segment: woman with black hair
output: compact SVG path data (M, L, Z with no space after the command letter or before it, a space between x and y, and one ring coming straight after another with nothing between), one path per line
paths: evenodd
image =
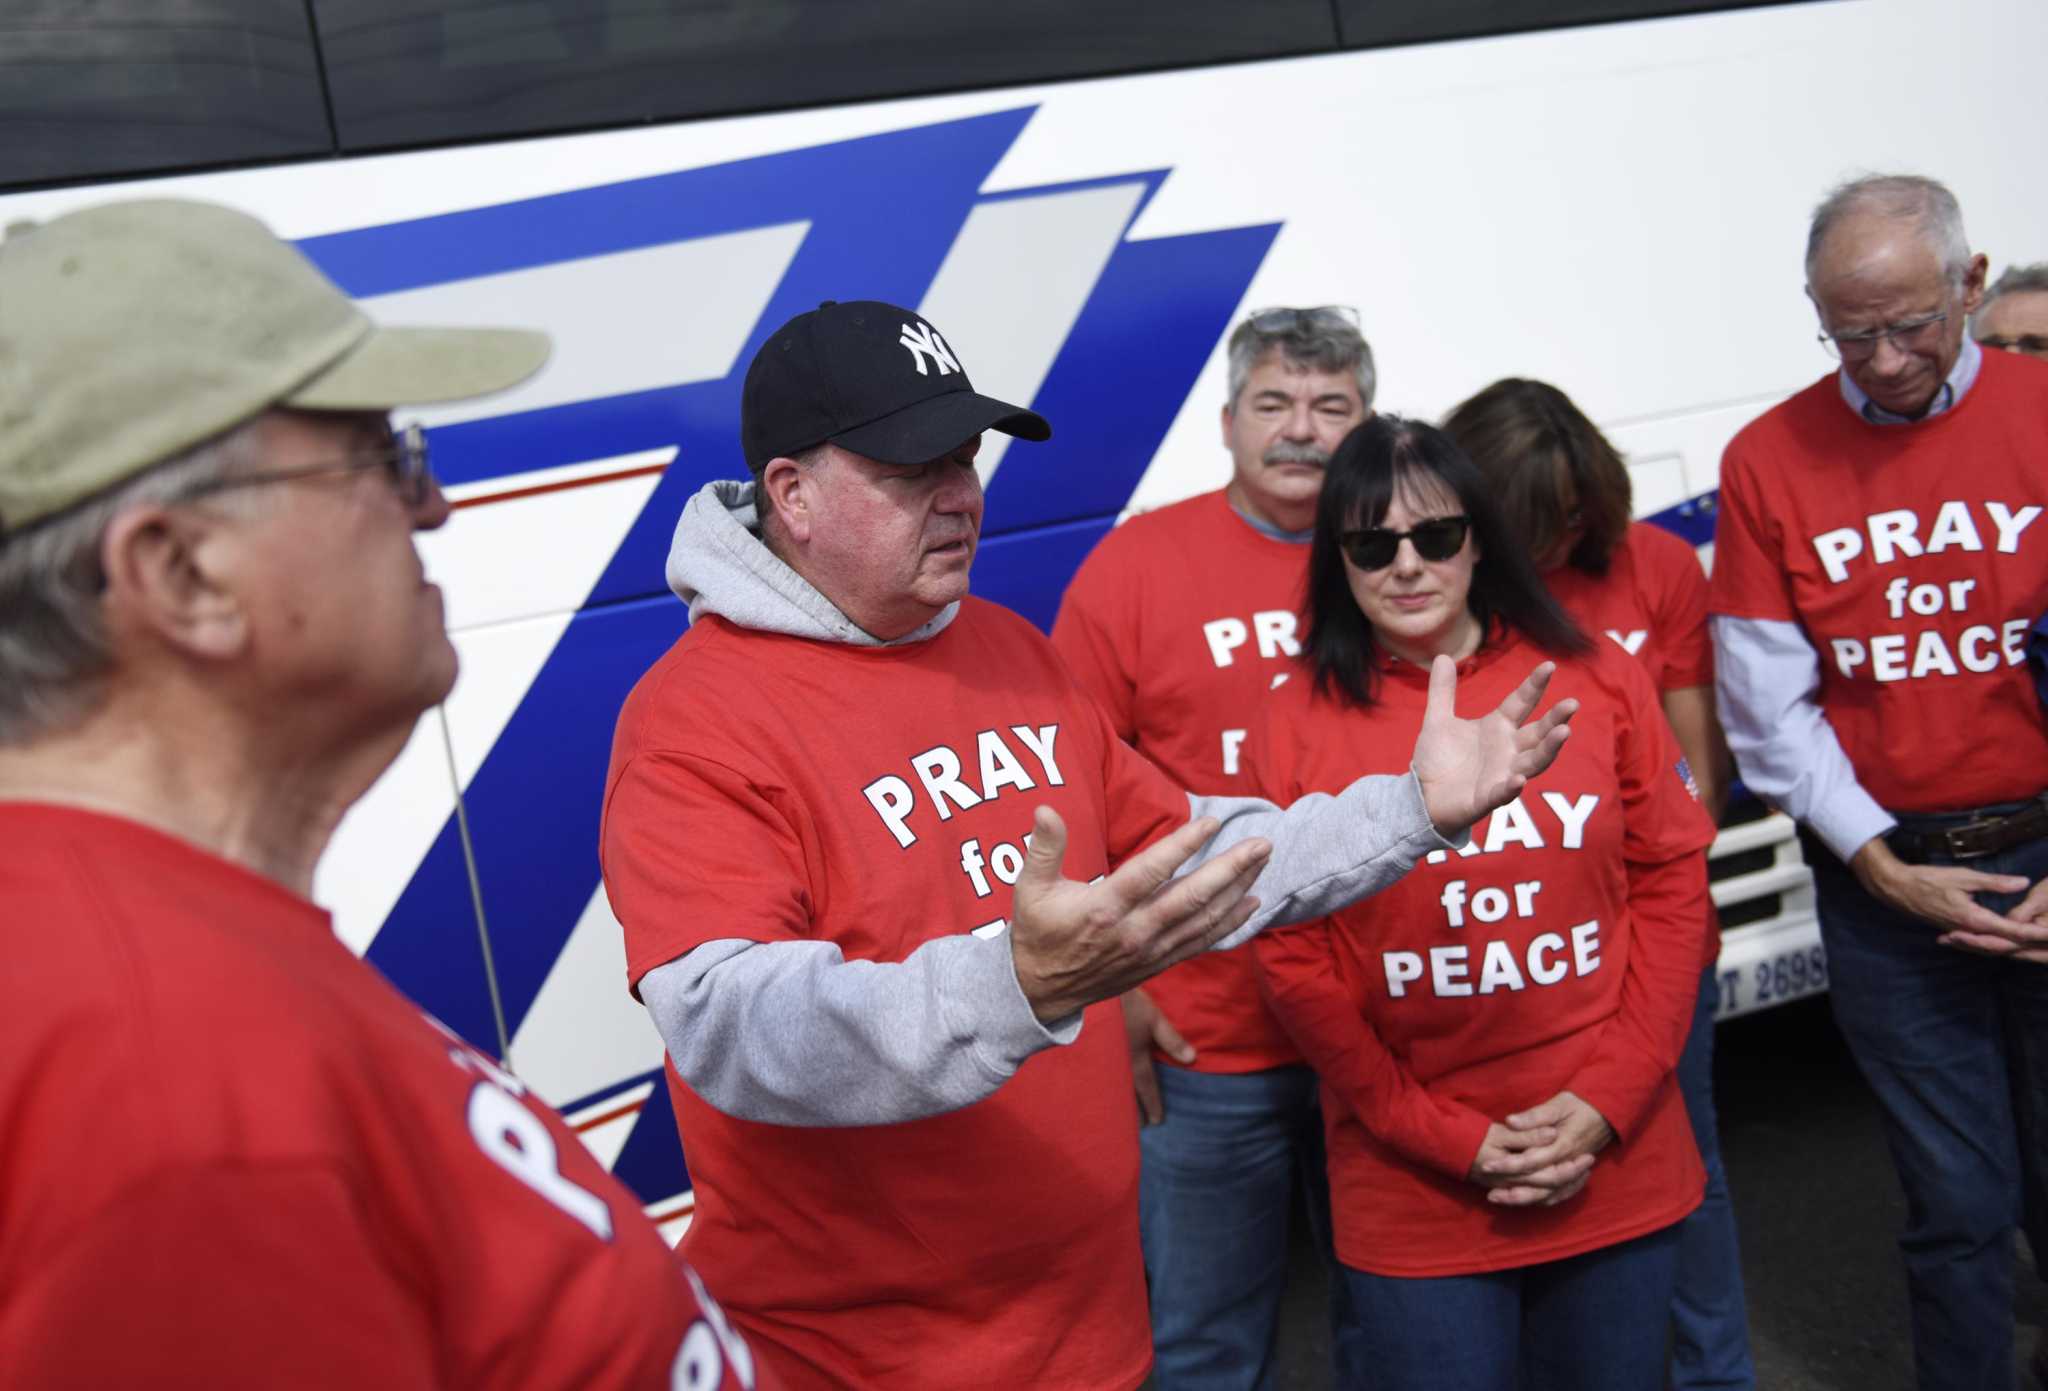
M1546 382L1514 378L1495 382L1453 409L1443 428L1477 466L1562 607L1591 633L1619 642L1647 671L1698 787L1700 803L1718 824L1725 805L1733 764L1715 711L1706 578L1693 546L1658 526L1634 521L1631 480L1620 453L1564 392ZM1712 1085L1712 1050L1719 1000L1719 923L1710 910L1695 1013L1676 1075L1707 1174L1706 1198L1681 1229L1679 1276L1672 1312L1671 1391L1755 1388L1734 1212L1721 1162Z
M1263 989L1323 1084L1336 1246L1350 1302L1380 1384L1416 1391L1646 1391L1661 1386L1678 1222L1699 1203L1704 1179L1672 1074L1691 1017L1706 918L1705 848L1713 839L1647 676L1614 644L1590 642L1551 598L1473 465L1440 430L1384 415L1354 430L1329 462L1311 552L1303 670L1275 692L1249 749L1260 793L1281 798L1339 789L1362 772L1403 770L1432 685L1456 677L1458 707L1488 710L1538 658L1557 664L1548 695L1581 703L1558 761L1453 851L1440 851L1391 888L1326 921L1268 932L1253 944Z

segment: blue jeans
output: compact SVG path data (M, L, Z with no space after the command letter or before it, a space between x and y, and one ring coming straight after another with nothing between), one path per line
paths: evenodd
M1677 1271L1679 1232L1677 1224L1639 1238L1558 1261L1468 1276L1400 1279L1341 1267L1375 1375L1382 1385L1409 1391L1659 1391L1665 1375L1667 1318ZM1341 1391L1352 1391L1359 1383L1339 1380Z
M1703 1202L1679 1224L1679 1259L1676 1294L1672 1306L1673 1350L1669 1384L1676 1391L1704 1391L1708 1388L1737 1388L1754 1391L1757 1379L1751 1355L1735 1218L1719 1148L1713 1088L1713 1044L1719 992L1716 966L1705 969L1694 1018L1676 1074L1707 1177Z
M1315 1240L1333 1269L1322 1123L1314 1072L1302 1065L1238 1074L1210 1074L1159 1064L1164 1122L1141 1130L1140 1222L1149 1282L1157 1391L1266 1391L1274 1385L1276 1316L1287 1275L1290 1201L1297 1173L1307 1197ZM1339 1372L1347 1358L1341 1284L1333 1276L1331 1318Z
M1909 1212L1900 1245L1906 1267L1918 1385L1922 1391L1980 1391L2013 1385L2014 1228L2024 1220L2038 1249L2042 1239L2044 1166L2048 1158L2048 966L2002 960L1939 946L1936 927L1874 901L1838 860L1814 853L1817 901L1827 955L1832 1012L1877 1100ZM2048 839L1968 861L1968 868L2038 880L2048 873ZM1994 912L2012 908L2020 895L1978 895ZM1961 816L1913 821L1913 829L1969 819Z

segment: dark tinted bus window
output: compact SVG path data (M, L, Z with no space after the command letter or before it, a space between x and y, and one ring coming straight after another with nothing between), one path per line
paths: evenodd
M0 0L0 186L322 153L332 149L315 52L302 0Z
M832 102L1330 49L1336 28L1328 0L1003 0L487 0L453 4L405 0L314 0L341 144L357 149Z
M1345 47L1371 47L1470 36L1538 30L1579 24L1759 7L1793 0L1336 0L1341 25L1341 41Z

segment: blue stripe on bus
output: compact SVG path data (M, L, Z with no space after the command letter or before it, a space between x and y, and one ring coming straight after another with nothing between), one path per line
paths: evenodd
M361 298L593 256L834 215L880 224L889 240L951 242L954 228L919 223L931 203L956 198L961 188L970 199L1036 111L1024 107L568 192L306 239L297 244L349 294Z
M1014 446L1006 455L990 489L986 529L997 534L1123 510L1153 458L1279 229L1278 224L1122 243L1113 254L1033 405L1054 424L1054 437L1044 444ZM1056 605L1063 582L1047 595ZM1218 484L1226 480L1218 450Z
M658 1203L691 1188L665 1070L658 1070L652 1075L656 1083L610 1171L646 1204Z

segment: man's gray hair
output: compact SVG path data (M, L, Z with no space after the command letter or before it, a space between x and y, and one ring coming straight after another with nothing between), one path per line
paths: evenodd
M2048 261L2026 265L2009 266L1987 290L1978 311L1971 318L1970 327L1973 338L1979 335L1983 317L1995 301L2007 294L2018 293L2048 292Z
M1863 213L1913 221L1940 258L1946 275L1955 287L1960 288L1968 272L1971 258L1960 207L1953 193L1939 181L1917 175L1867 175L1837 185L1815 209L1810 225L1805 258L1806 279L1811 287L1823 242L1836 225L1848 215Z
M106 583L101 551L109 527L121 512L140 505L167 503L238 471L254 452L256 420L252 420L153 467L120 486L10 536L0 534L0 745L19 745L72 727L91 713L101 698L115 658L101 603Z
M1376 388L1375 366L1370 347L1346 311L1326 310L1267 310L1251 315L1234 329L1228 343L1228 402L1233 411L1252 371L1273 352L1278 351L1286 362L1303 370L1353 374L1362 406L1370 411Z

